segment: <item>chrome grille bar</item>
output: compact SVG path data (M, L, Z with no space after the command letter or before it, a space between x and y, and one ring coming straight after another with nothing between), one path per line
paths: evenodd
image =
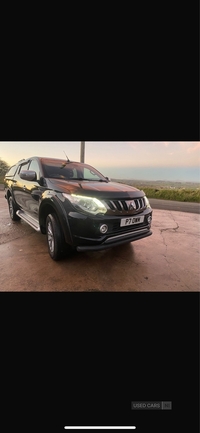
M129 205L131 201L135 203L135 207L136 207L135 211L137 212L146 208L146 206L144 198L139 198L141 199L123 200L105 200L105 202L108 208L114 211L118 210L119 211L129 211Z

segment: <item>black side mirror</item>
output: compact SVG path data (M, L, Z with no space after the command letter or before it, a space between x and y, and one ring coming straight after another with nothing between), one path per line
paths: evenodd
M35 171L23 170L22 170L19 175L21 179L28 181L33 181L37 179L37 176Z
M106 180L109 182L111 182L111 179L107 177L106 176Z

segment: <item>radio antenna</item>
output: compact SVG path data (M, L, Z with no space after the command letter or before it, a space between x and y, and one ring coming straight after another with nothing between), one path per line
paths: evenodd
M66 151L63 151L67 159L67 162L71 162L65 152Z

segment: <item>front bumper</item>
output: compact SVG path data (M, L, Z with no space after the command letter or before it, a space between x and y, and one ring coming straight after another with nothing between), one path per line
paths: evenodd
M100 216L92 217L77 213L78 212L70 212L68 215L69 224L73 241L73 246L78 251L97 251L104 250L109 248L138 240L152 235L151 226L148 222L147 218L152 215L152 209L147 209L138 216L144 216L144 222L139 224L126 227L121 227L120 224L122 217L116 216ZM108 232L102 236L99 229L102 224L108 224Z
M89 246L80 246L76 247L76 248L78 252L95 251L99 251L111 248L114 246L118 246L131 242L142 239L146 237L148 237L152 235L152 231L147 229L146 230L142 230L143 233L134 233L134 235L129 234L117 236L107 239L106 241L99 245Z

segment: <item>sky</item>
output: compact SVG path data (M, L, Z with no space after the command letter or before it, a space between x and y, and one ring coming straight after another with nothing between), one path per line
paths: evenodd
M106 176L119 179L158 180L164 180L200 182L200 142L156 142L98 141L85 141L85 162L93 166L100 171ZM70 160L76 161L80 161L80 142L76 141L32 142L28 141L20 142L10 142L0 142L0 158L5 161L11 166L21 159L33 156L45 156L65 159L64 150Z

